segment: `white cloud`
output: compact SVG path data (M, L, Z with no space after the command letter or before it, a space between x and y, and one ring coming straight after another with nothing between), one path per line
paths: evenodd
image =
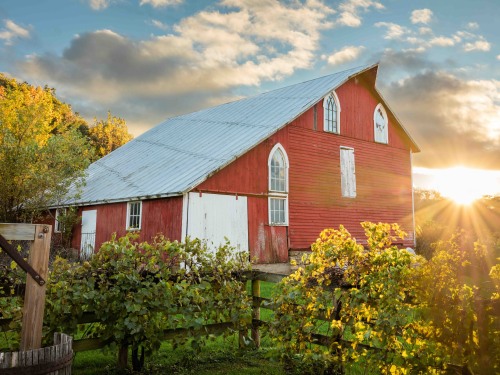
M387 22L379 22L374 24L377 27L385 27L386 31L384 39L397 41L411 45L411 49L402 49L422 52L433 47L447 47L460 46L465 52L480 51L489 51L492 45L482 36L471 31L459 30L448 36L444 35L436 36L430 27L406 27L395 23Z
M476 22L470 22L467 24L467 28L471 30L475 30L479 28L479 24Z
M174 5L178 5L182 3L183 3L184 0L141 0L140 3L141 6L147 4L148 4L155 8L165 7Z
M370 0L348 0L343 2L339 6L340 14L336 22L336 24L340 26L357 27L361 26L362 20L360 13L368 11L370 8L381 9L385 9L381 2Z
M420 23L427 24L431 21L433 14L433 12L429 9L418 9L420 10L416 10L412 11L410 21L414 24Z
M110 5L111 1L112 0L90 0L89 3L90 7L94 10L101 10L105 9Z
M364 46L347 46L336 52L328 56L324 55L323 54L322 58L327 60L328 64L333 65L338 65L355 60L358 58L365 48Z
M20 38L24 38L26 39L30 37L30 33L29 30L18 25L11 20L5 18L4 23L4 28L0 30L0 40L4 40L5 45L12 45L15 39Z
M420 33L418 34L424 35L428 35L433 34L433 32L431 28L427 27L420 27L418 32Z
M496 59L497 57L497 60L500 60L500 55L497 55Z
M153 19L152 21L151 19L151 24L161 30L168 30L168 25L164 24L164 23L158 20Z
M434 37L429 41L429 45L432 46L448 47L453 46L456 44L456 40L453 38L440 36L438 37Z
M483 38L481 36L479 39L473 42L469 42L465 43L463 47L464 51L468 52L477 51L489 51L491 47L491 44Z
M386 22L378 22L374 24L377 27L386 27L387 30L384 39L393 40L402 40L404 36L410 33L409 29L403 26L394 23Z

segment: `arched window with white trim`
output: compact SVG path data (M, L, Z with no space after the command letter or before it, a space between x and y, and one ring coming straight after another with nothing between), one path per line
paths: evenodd
M386 112L383 106L379 103L376 107L374 113L374 138L375 142L387 144L388 142L388 117Z
M289 166L287 154L282 146L279 143L274 146L269 155L268 163L269 193L268 206L269 204L269 225L288 225L288 170Z
M324 131L333 133L340 134L340 113L341 109L339 100L335 92L333 90L330 94L325 97L323 101L324 117Z

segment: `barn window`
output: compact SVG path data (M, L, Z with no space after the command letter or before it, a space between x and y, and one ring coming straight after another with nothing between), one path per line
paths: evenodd
M333 90L328 96L324 98L323 102L324 116L324 131L333 133L340 134L340 112L341 110L339 101L336 94Z
M268 203L269 207L269 221L270 225L287 225L288 221L288 160L286 152L280 144L276 144L270 152L268 163L269 177L269 199Z
M341 187L342 197L355 198L356 196L356 183L355 168L354 149L346 147L341 147L340 150L341 176Z
M378 104L375 109L374 116L374 138L375 142L387 144L388 142L388 119L387 114L382 104Z
M55 225L54 232L57 233L61 233L64 229L62 221L59 221L60 218L66 214L66 208L57 208L55 214Z
M142 206L142 202L140 201L136 201L138 202L129 202L127 206L127 222L126 229L129 230L140 230L141 228Z

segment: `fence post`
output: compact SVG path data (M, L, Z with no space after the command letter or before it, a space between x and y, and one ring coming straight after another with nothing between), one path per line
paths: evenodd
M260 346L260 340L259 323L255 320L260 320L260 298L259 300L260 294L260 280L252 279L251 286L252 284L252 307L253 305L252 314L252 321L251 336L256 347L259 348Z
M28 274L26 280L26 284L23 313L22 327L20 345L20 350L24 351L33 349L37 349L41 347L43 319L45 304L46 284L40 285ZM35 271L45 280L47 281L49 256L51 239L51 225L36 224L35 227L35 237L30 247L28 262Z

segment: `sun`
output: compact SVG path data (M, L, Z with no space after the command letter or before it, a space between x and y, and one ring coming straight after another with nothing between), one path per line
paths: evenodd
M468 168L461 166L440 170L439 174L434 175L436 189L444 196L451 199L457 203L463 205L467 205L472 203L486 194L491 182L491 176L487 171Z

